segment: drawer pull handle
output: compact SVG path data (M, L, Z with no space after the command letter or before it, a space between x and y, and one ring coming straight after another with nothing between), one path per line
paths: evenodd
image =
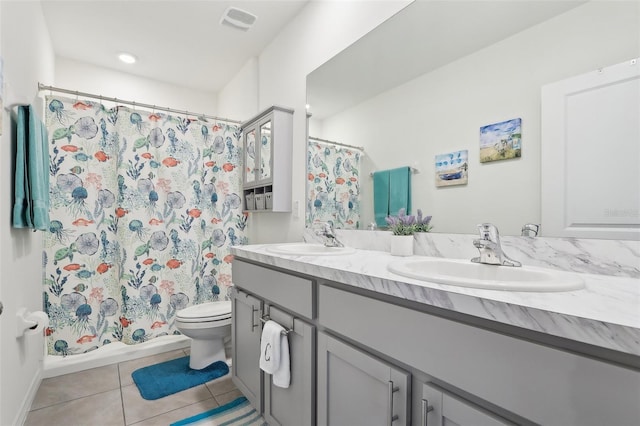
M259 311L259 309L253 306L252 307L252 311L251 328L251 332L253 333L255 329L255 327L258 327L259 325L260 324L255 324L255 313Z
M423 426L428 426L428 413L434 410L434 408L431 404L430 406L429 403L427 399L422 399L421 402L422 422Z
M388 384L388 422L389 426L391 426L393 422L399 418L398 415L393 414L394 409L393 408L393 394L401 389L394 385L393 381L389 381Z

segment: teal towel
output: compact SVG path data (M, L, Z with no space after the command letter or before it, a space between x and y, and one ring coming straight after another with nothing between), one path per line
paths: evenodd
M410 214L411 210L411 171L410 167L403 167L395 169L389 170L389 211L391 215L397 215L400 209L405 208L406 214Z
M48 138L46 128L35 112L32 106L18 106L17 126L14 193L13 226L17 228L31 228L44 231L48 230L50 225L49 214L49 156L47 142Z
M387 225L385 219L389 214L389 171L373 172L374 211L374 215L376 224L379 227L386 227Z

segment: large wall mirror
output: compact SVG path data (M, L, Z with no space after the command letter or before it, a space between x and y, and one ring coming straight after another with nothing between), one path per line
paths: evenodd
M407 166L414 169L411 185L413 212L420 208L425 215L432 215L433 232L454 233L475 233L477 223L493 222L503 235L520 235L524 223L541 223L541 178L544 168L541 164L541 91L544 86L640 56L640 4L636 2L564 1L418 1L412 3L307 76L309 136L363 148L358 176L353 178L352 194L357 191L359 202L348 204L359 207L359 230L374 221L372 172ZM517 119L521 124L521 157L480 163L480 129L484 126ZM468 160L467 183L462 185L437 186L435 156L467 150ZM630 141L628 154L637 156L639 140ZM314 207L314 199L306 202L308 214ZM551 236L542 222L540 235Z

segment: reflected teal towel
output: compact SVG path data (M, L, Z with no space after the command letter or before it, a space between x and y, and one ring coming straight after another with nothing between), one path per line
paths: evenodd
M373 172L374 209L374 214L376 225L379 227L386 227L387 225L385 219L389 214L389 171Z
M389 170L389 211L391 215L397 215L400 209L405 208L406 214L410 214L411 210L411 170L408 166L395 169Z
M13 218L13 226L17 228L31 228L44 231L49 229L49 158L46 128L31 106L18 106L15 169L15 178Z

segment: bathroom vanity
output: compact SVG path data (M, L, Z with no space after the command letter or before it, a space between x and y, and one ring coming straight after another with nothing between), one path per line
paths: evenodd
M360 250L341 256L305 256L277 254L269 250L270 244L231 248L235 258L233 265L233 381L271 425L355 425L359 424L416 425L486 425L529 424L568 425L634 425L640 423L640 328L637 315L640 299L639 279L580 274L586 285L582 290L552 293L516 292L462 288L405 278L387 271L388 264L398 259L382 251ZM270 376L259 369L261 320L273 319L290 331L291 385L288 389L273 387ZM616 313L604 308L614 299L622 301Z

